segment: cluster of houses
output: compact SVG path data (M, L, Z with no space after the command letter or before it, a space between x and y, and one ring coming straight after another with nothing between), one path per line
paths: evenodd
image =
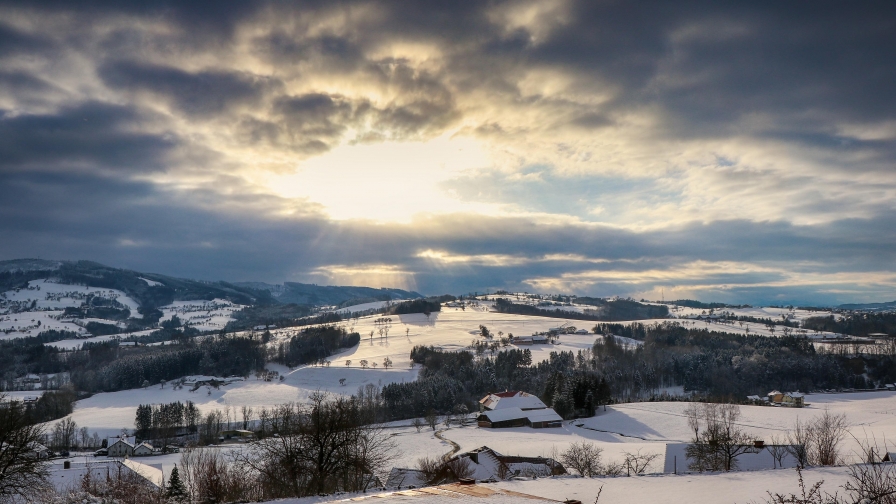
M801 408L805 406L805 394L798 392L781 392L776 390L768 393L765 398L755 395L747 396L747 399L754 404L762 404L780 406Z
M155 447L150 443L146 441L137 444L135 436L123 436L119 437L108 438L106 448L97 450L96 455L106 455L110 457L121 458L127 458L137 456L148 456L161 453L161 450Z
M493 428L523 427L542 428L561 427L562 419L552 408L548 408L537 396L521 391L506 391L504 392L490 394L479 401L480 411L477 421L478 427Z
M137 443L135 436L120 436L116 437L108 438L106 448L99 449L95 453L96 456L106 456L118 458L126 458L156 455L160 454L164 451L171 452L179 452L179 447L172 445L167 446L165 451L160 447L155 447L148 441ZM233 429L220 432L219 441L247 442L255 439L255 435L252 431L240 429Z

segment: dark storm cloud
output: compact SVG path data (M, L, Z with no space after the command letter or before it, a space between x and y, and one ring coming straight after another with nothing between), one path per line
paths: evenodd
M164 157L176 143L174 139L135 131L135 127L141 122L141 114L129 106L120 106L97 102L87 102L49 114L0 116L0 171L19 170L50 171L100 171L143 172L163 169L165 165Z
M44 38L25 33L10 26L4 23L0 22L0 58L12 55L29 55L33 53L44 51L53 45Z
M257 104L267 89L278 84L278 82L245 73L213 71L207 71L191 73L173 67L126 62L115 62L101 66L99 71L105 83L112 88L123 90L145 90L155 93L172 101L179 110L190 116L207 116L229 111L239 106Z

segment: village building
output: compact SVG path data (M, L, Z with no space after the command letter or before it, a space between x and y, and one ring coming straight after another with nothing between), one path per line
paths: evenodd
M780 392L776 390L767 394L768 402L774 404L784 406L801 408L805 405L804 398L804 394L797 392Z
M544 457L535 457L513 456L504 455L486 446L485 446L457 455L452 459L467 459L473 472L470 477L479 481L494 480L504 480L514 477L545 477L566 474L566 470L561 463L553 459Z
M525 336L520 336L512 338L512 344L519 346L521 345L546 344L549 342L548 338L544 335L536 334L537 335Z
M36 442L31 442L28 446L29 450L25 454L26 457L41 459L47 459L49 455L49 449L45 446L40 443Z
M417 469L397 468L392 469L385 485L387 489L400 490L422 488L432 484L442 484L457 481L457 476L451 472L451 462L456 461L463 461L471 472L466 478L478 481L495 481L506 480L516 477L545 477L566 474L566 470L561 463L550 458L515 456L504 455L486 446L453 456L441 469L437 474L431 475L432 481L427 482L427 477L424 472Z
M481 412L501 409L516 408L523 410L529 410L544 409L548 407L536 396L522 391L503 391L505 392L493 393L488 395L479 401Z
M108 456L113 457L128 457L133 456L136 442L134 437L122 437L120 438L110 438L107 443Z
M520 391L506 391L500 393L490 394L479 401L481 414L476 418L478 426L486 428L503 428L528 426L534 428L546 428L561 427L562 419L553 409L549 408L536 396Z
M154 447L148 442L144 441L136 446L133 452L134 456L146 456L153 455L154 451Z

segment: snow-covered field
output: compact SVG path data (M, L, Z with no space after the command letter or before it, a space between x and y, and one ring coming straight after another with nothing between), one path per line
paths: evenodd
M561 325L565 320L504 314L488 311L487 305L463 310L451 308L430 315L416 314L392 316L388 337L380 337L379 330L383 325L375 321L383 316L366 317L344 323L363 335L360 344L331 357L331 366L302 366L291 370L282 366L268 366L285 377L283 381L265 382L254 377L216 389L198 391L162 389L157 385L144 389L99 394L78 402L73 417L78 424L104 433L117 433L122 427L132 428L136 406L140 404L192 400L203 411L244 406L271 406L290 401L301 401L317 390L343 394L353 394L359 386L416 380L417 370L411 368L409 354L414 345L431 345L448 349L462 349L478 337L479 324L487 326L492 333L527 335ZM608 443L608 454L628 449L617 445L628 443L642 444L644 449L666 441L675 442L687 439L687 426L681 412L686 403L639 403L618 405L580 423L594 431L569 425L561 429L533 431L524 428L517 439L513 429L496 432L472 428L452 429L445 434L468 450L486 444L502 452L524 446L535 454L548 454L555 445L560 450L577 436ZM879 440L896 439L896 397L890 392L808 395L809 408L799 409L745 406L743 422L749 431L766 438L786 431L797 417L808 419L828 407L833 411L846 413L857 436L867 432ZM596 336L591 335L562 335L556 345L529 345L535 362L546 359L552 351L577 351L591 346ZM295 330L276 330L274 344L289 337ZM394 366L384 370L382 363L388 356ZM368 360L369 368L361 368L361 360Z
M428 317L421 314L393 316L388 336L380 338L378 315L344 322L364 336L359 346L333 356L329 367L304 366L292 370L276 365L268 366L284 375L284 381L264 382L253 377L214 389L203 388L191 393L188 387L173 391L170 385L96 395L77 403L72 418L80 425L103 436L117 434L123 428L132 429L137 404L192 400L203 412L215 409L270 406L289 401L303 401L312 391L321 390L337 393L354 393L359 386L416 379L417 370L410 367L409 352L414 345L432 345L455 350L469 345L482 323L493 333L527 335L561 325L564 320L501 314L482 306L459 309L447 308ZM482 429L472 424L462 427L454 425L440 435L458 444L463 452L485 445L507 455L551 456L565 450L572 442L593 441L603 450L604 461L621 462L625 452L655 453L660 455L649 471L662 472L662 456L667 442L680 442L689 439L684 402L625 403L601 409L596 417L566 422L558 429ZM540 479L536 482L504 482L500 487L559 500L568 498L593 501L599 487L604 486L601 502L631 502L635 497L646 502L747 502L761 500L767 491L796 491L796 476L792 469L712 475L657 475L635 478L578 479L574 478ZM847 461L859 461L859 440L867 440L892 450L888 440L896 439L896 393L892 392L839 393L806 395L807 408L798 409L742 405L741 426L748 432L768 442L775 436L783 436L797 419L810 420L826 410L845 414L851 426L842 448ZM419 433L407 420L386 426L396 445L398 456L391 464L396 467L414 467L418 458L441 456L453 448L425 426ZM595 335L562 335L558 345L532 345L533 360L546 359L551 351L576 350L592 346ZM826 480L825 487L834 492L846 479L845 468L807 470L807 481ZM147 463L162 464L167 474L179 455L147 458ZM381 363L386 356L394 362L394 368L360 368L360 360ZM276 341L288 338L292 330L275 330ZM339 378L345 378L345 386L339 384Z
M573 499L592 504L600 491L599 504L635 503L664 504L741 504L765 502L769 492L786 494L798 493L798 483L796 471L791 469L781 470L725 473L721 474L655 475L636 477L602 478L590 479L565 477L559 478L542 478L535 481L507 481L496 483L496 487L559 501ZM840 491L847 480L847 467L806 469L803 473L807 486L823 480L822 490L832 493Z
M243 406L271 406L291 401L301 401L317 390L346 394L355 393L359 387L370 383L378 385L415 380L418 371L410 367L410 351L416 345L431 345L450 350L464 348L477 338L471 331L478 333L480 324L485 325L495 334L499 332L526 335L547 330L563 323L562 319L509 315L489 311L485 308L465 310L446 308L427 317L423 314L393 315L388 336L381 338L378 331L383 325L376 322L380 315L344 322L362 335L360 345L332 356L330 367L302 366L291 370L283 366L269 365L269 369L279 371L284 381L268 382L251 377L247 380L224 386L218 390L189 392L187 387L175 391L169 386L162 390L157 384L149 388L98 394L77 403L73 417L78 424L103 433L116 433L123 427L131 428L136 407L140 404L193 400L202 411ZM552 351L575 351L591 347L596 337L592 335L562 335L557 345L529 345L535 362L546 359ZM273 344L288 339L295 329L275 330ZM392 360L393 367L386 369L381 366L386 357ZM362 359L368 361L369 367L365 369L361 364ZM345 386L338 382L345 377Z
M333 310L328 310L341 314L348 314L352 313L365 312L369 310L379 310L387 306L400 303L408 300L394 300L390 301L378 301L349 306Z
M137 312L138 303L122 292L114 289L97 288L78 285L61 284L48 279L30 281L27 288L7 291L0 294L0 338L10 338L34 336L43 331L52 329L73 331L87 336L86 330L71 320L59 320L65 308L80 306L90 294L114 300L131 310L131 317L138 318L143 316ZM101 321L107 323L115 323L110 321ZM84 323L88 321L78 321Z
M653 475L637 477L601 478L590 479L573 477L540 478L532 481L507 481L491 484L479 484L485 488L496 488L555 501L578 500L584 503L611 504L643 503L648 504L745 504L766 502L769 492L787 494L798 493L797 473L793 470L737 472L721 474L681 475ZM513 502L540 502L517 494L510 499L503 495L477 498L454 496L441 498L416 496L411 491L377 494L375 500L379 502L407 503L454 502L479 502L483 504ZM802 473L809 487L817 481L824 481L821 489L830 493L841 491L847 480L847 467L807 469ZM337 501L330 497L313 497L267 501L271 504L314 504L320 502L348 502L351 498L371 497L370 494L352 494L339 497Z
M211 301L200 300L196 301L178 301L160 308L164 315L159 322L163 322L171 319L176 315L184 324L188 324L201 331L211 331L223 329L229 321L233 320L232 314L246 307L221 299L215 299Z
M90 336L83 326L92 321L126 327L123 322L100 319L81 319L61 318L65 308L78 307L91 295L103 297L117 301L129 309L131 318L138 319L143 317L138 311L139 304L120 290L89 287L80 285L61 284L50 279L29 281L28 287L0 293L0 339L6 339L35 336L41 332L52 329L72 331L86 338ZM183 321L202 331L220 330L231 320L234 312L244 308L226 300L217 299L209 301L178 301L160 308L163 313L162 322L176 315ZM71 349L79 346L86 341L104 341L112 338L146 334L152 331L142 331L137 333L61 341L52 344L60 348ZM142 279L152 286L160 283L147 279Z

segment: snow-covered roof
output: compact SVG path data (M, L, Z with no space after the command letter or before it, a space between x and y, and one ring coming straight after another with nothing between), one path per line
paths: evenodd
M509 408L518 408L523 410L532 409L542 409L547 407L538 397L528 393L520 391L509 391L498 393L490 394L480 401L484 408L491 410L495 410Z
M423 472L416 469L402 468L392 468L385 484L386 488L400 490L410 488L420 488L427 485Z
M136 439L133 435L129 437L116 437L108 438L107 443L107 447L111 447L118 442L122 442L132 447L136 445Z
M164 481L164 476L161 468L138 462L136 462L130 459L121 460L121 464L127 467L145 479L150 483L156 486L161 487Z
M355 496L335 502L362 502L371 499L377 501L387 499L393 502L407 501L416 504L441 504L446 502L453 502L461 504L467 502L474 502L486 504L519 504L522 500L528 503L545 502L558 502L551 499L504 489L494 486L453 483L448 484L412 490Z
M491 422L498 422L516 419L527 418L527 414L517 407L515 407L482 412L482 414Z
M535 410L531 410L523 412L526 415L530 422L537 422L562 421L562 417L561 417L551 408L545 408L547 409Z

